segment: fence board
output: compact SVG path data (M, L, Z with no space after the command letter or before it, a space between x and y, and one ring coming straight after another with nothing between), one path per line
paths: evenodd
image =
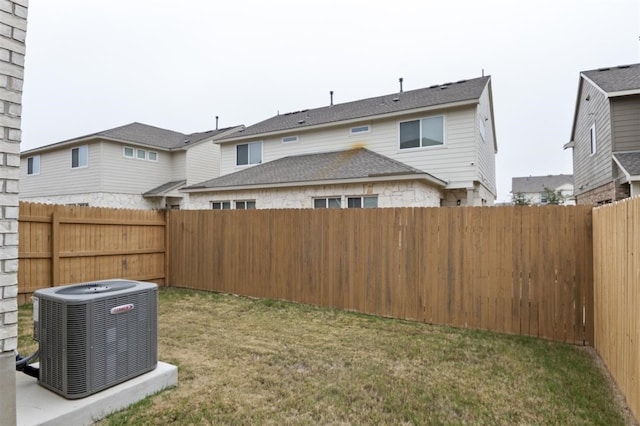
M568 207L445 208L387 209L217 211L168 211L169 281L172 285L261 297L284 299L392 317L529 335L573 343L589 341L588 329L592 326L589 290L592 265L589 244L591 240L591 208L582 206Z
M164 212L107 209L28 203L20 203L19 230L19 266L18 279L20 303L26 302L35 290L57 285L111 278L124 278L165 283L166 250L165 245L165 216Z

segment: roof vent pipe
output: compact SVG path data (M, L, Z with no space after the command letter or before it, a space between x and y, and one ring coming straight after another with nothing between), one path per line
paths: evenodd
M399 78L400 88L400 93L403 93L403 78L401 77Z
M218 130L218 122L219 116L215 115L217 116L215 116L216 122L215 130Z
M333 106L333 96L334 92L332 91L330 91L330 105Z

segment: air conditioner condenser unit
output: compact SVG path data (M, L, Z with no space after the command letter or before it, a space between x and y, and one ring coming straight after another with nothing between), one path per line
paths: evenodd
M39 384L69 399L75 399L85 397L155 369L157 365L157 284L119 279L90 282L39 290L34 293L34 337L39 343L39 357L40 361Z

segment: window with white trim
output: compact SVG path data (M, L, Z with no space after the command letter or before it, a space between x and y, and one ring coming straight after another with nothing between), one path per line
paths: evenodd
M347 197L347 208L378 208L378 195L372 196L365 196Z
M148 153L147 157L149 161L157 161L158 157L158 153L154 151L148 151Z
M361 125L363 126L358 126L350 128L350 134L357 134L366 133L370 131L370 126L368 125Z
M590 131L590 154L593 155L595 154L597 150L596 131L596 127L595 123L591 126Z
M134 158L134 148L125 146L124 148L123 146L123 156L126 158Z
M27 175L36 175L40 174L40 155L34 155L36 156L28 157L27 160Z
M313 207L316 208L337 208L337 209L341 208L341 197L322 197L318 198L313 198Z
M80 168L88 166L88 145L84 145L79 147L73 148L71 151L71 168Z
M444 145L444 116L434 116L423 118L418 120L406 121L400 123L400 149L404 149Z
M146 151L142 149L137 149L136 152L136 159L143 160L147 159L146 158Z
M294 136L296 135L292 136L287 136L282 138L282 143L291 143L298 142L298 136Z
M229 209L231 208L231 204L230 201L212 201L211 204L211 208L213 209L217 209L222 210Z
M249 165L258 164L262 163L262 141L258 142L254 142L236 145L236 156L237 160L236 164L240 166L243 165Z
M256 207L256 201L254 200L236 200L235 203L235 208L238 209L255 209Z

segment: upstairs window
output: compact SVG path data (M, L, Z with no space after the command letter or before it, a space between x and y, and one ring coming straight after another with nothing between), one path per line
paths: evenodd
M323 197L321 198L314 198L313 200L314 208L334 208L341 209L341 197Z
M370 131L370 129L369 125L361 125L363 126L352 127L350 130L350 134L357 134L366 133Z
M146 151L142 149L137 149L136 152L136 158L141 160L145 160L146 158Z
M72 168L80 168L88 166L88 146L84 145L71 150L72 161Z
M249 165L258 164L262 163L262 142L251 142L253 143L239 144L236 146L237 162L236 164L240 166L243 165Z
M123 147L123 156L126 158L134 158L134 149L131 147L125 147L127 146Z
M421 119L403 122L400 123L400 148L403 149L432 146L444 145L444 116L435 116Z
M347 197L347 208L378 208L378 195L374 196L369 196Z
M596 130L595 123L591 126L590 131L590 154L593 155L595 154L597 149L596 136Z
M287 136L282 138L282 142L285 143L291 143L298 142L298 136L294 136L296 135L292 136Z
M37 155L32 157L28 157L27 162L27 175L36 175L40 174L40 155Z

